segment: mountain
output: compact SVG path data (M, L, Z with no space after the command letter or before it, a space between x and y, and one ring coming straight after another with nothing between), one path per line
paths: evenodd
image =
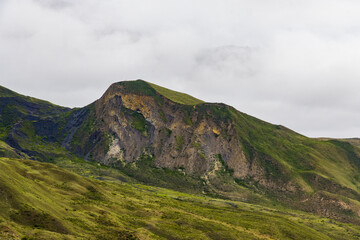
M248 115L224 104L216 103L207 103L186 94L180 93L141 80L113 83L100 99L82 108L71 109L57 106L47 102L20 95L2 87L0 89L0 156L7 157L26 158L54 163L82 175L122 182L133 182L162 187L192 194L196 194L257 204L264 206L278 206L305 211L347 223L360 225L360 149L357 139L316 139L308 138L282 126L268 123ZM116 173L108 169L100 174L94 165L98 164L116 169ZM82 169L85 165L91 174L85 173Z

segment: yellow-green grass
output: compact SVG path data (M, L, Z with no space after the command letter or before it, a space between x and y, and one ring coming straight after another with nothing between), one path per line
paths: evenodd
M337 138L339 139L333 138L328 138L322 137L324 138L314 138L321 141L323 141L336 140L344 142L347 142L353 145L353 146L360 147L360 138Z
M62 169L50 164L27 160L0 158L0 239L355 239L360 236L360 227L355 225L340 223L305 213L292 210L272 208L234 201L224 200L192 195L155 187L125 183L119 184L85 178Z
M0 97L11 97L18 96L18 94L13 91L10 90L0 85Z
M157 85L152 83L147 82L151 87L155 89L158 93L171 100L174 102L186 105L195 105L200 104L205 102L187 94L171 90Z
M0 140L0 157L20 157L19 154L17 154L16 150L11 147L3 141Z
M62 109L65 108L51 103L47 101L43 100L28 96L22 95L4 87L0 85L0 98L15 97L26 101L32 103L38 104L42 107L52 107Z
M347 156L342 152L336 150L331 143L325 142L320 144L320 143L316 146L319 150L321 152L322 156L318 158L318 172L323 173L323 176L331 180L359 192L360 186L360 181L354 181L354 177L360 174L359 173L358 169L353 166L349 160L348 162Z

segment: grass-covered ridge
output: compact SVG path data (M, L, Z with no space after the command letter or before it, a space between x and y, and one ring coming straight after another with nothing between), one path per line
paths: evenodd
M51 108L68 109L65 107L59 106L52 103L48 101L43 100L28 96L22 95L4 87L0 85L0 99L3 98L17 98L20 100L18 101L27 102L31 104L35 104L39 105L43 108Z
M332 220L292 210L265 207L239 202L192 195L164 189L136 184L118 184L85 178L62 169L50 164L27 160L0 158L0 239L179 239L357 239L360 235L360 227L355 225L339 223Z
M11 147L3 141L0 140L0 157L11 157L15 158L28 157L25 154L19 153L13 148Z
M158 93L171 100L174 102L185 105L195 105L200 104L205 102L187 94L171 90L157 85L149 82L147 82L151 87L155 89Z
M200 104L205 102L187 94L171 90L143 80L133 80L131 81L124 81L116 83L117 84L122 86L126 92L127 93L133 93L143 95L151 96L158 100L159 95L161 95L166 98L176 103L182 104L185 105L195 105Z
M0 97L12 97L20 95L16 93L17 92L11 91L11 90L4 87L0 85Z

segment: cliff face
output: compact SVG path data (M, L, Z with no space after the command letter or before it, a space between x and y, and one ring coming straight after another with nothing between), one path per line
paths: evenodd
M243 176L247 174L243 171L249 167L232 122L228 119L215 118L215 111L229 108L222 104L185 105L174 102L159 94L145 82L139 81L136 86L130 86L135 83L121 83L113 84L99 100L95 102L93 108L96 125L93 131L101 133L108 133L108 136L102 135L92 149L86 149L83 154L91 156L93 160L109 164L118 164L135 162L144 154L153 156L156 166L172 169L183 168L189 174L201 175L212 170L217 162L224 162L233 167L235 176ZM101 146L105 141L109 145L105 152ZM128 89L138 88L140 91L132 91ZM84 142L90 141L91 135Z

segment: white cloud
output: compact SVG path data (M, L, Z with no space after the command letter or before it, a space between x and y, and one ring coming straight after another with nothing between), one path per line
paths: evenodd
M274 1L262 0L221 0L177 1L156 0L152 1L98 0L2 0L0 4L0 84L20 92L67 106L83 106L97 99L113 81L141 78L164 86L189 93L208 101L222 101L252 115L274 123L281 124L310 136L332 136L337 137L360 136L359 119L360 94L358 95L360 71L356 64L360 62L360 2L353 0L324 0L312 1L278 0Z

